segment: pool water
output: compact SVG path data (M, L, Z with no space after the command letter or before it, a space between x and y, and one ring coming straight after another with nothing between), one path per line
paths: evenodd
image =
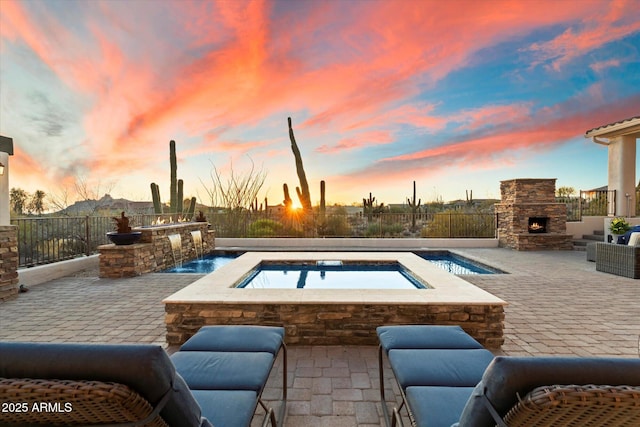
M397 263L375 264L314 265L298 264L270 264L263 263L240 283L235 287L242 288L279 289L427 289L424 285Z
M492 274L503 273L502 271L473 261L447 251L426 251L422 252L415 252L415 254L426 260L451 273L459 275L474 274ZM207 255L201 259L194 260L184 263L182 267L176 267L163 271L169 273L193 273L206 274L214 271L225 265L243 253L225 252L224 253L212 254ZM378 274L383 272L374 272L372 275Z
M459 275L478 274L493 274L502 273L501 271L485 265L480 264L458 255L448 252L442 252L432 251L430 252L418 252L415 254L426 260L435 264L439 267L453 274Z
M237 258L240 254L214 254L212 255L208 255L200 259L196 259L185 263L180 267L176 267L163 271L169 273L194 273L207 274L216 270L227 264Z

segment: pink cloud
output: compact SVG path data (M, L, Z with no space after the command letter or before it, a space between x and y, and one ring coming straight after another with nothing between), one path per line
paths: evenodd
M316 137L321 131L346 136L335 145L320 145L317 152L330 153L396 142L399 127L409 125L420 133L435 133L454 123L461 130L481 135L476 141L461 141L422 152L414 158L389 158L377 164L393 170L395 163L433 159L435 166L460 159L493 158L518 146L526 147L540 136L533 129L510 135L524 140L508 143L509 136L489 135L489 128L521 121L531 113L529 104L490 105L445 116L435 114L437 101L417 101L420 95L450 73L464 67L481 49L528 34L535 28L581 22L553 40L530 46L539 61L553 61L556 66L639 29L640 20L619 13L628 2L614 2L606 11L601 1L585 1L577 8L574 2L531 2L496 1L488 8L485 2L464 2L465 13L460 13L460 2L427 3L415 1L377 2L313 2L313 13L309 2L248 2L207 2L199 1L161 2L148 9L148 2L89 2L83 10L83 32L75 32L54 17L36 13L26 2L4 2L0 28L2 39L26 45L69 88L84 99L82 127L85 133L86 167L96 174L128 174L132 166L122 158L143 158L149 164L165 160L168 140L184 134L200 140L183 152L188 156L219 151L245 152L286 142L286 116L303 117L295 126ZM233 129L253 128L281 117L283 140L269 136L243 141L228 135ZM595 63L593 69L614 64Z
M473 131L488 126L493 127L520 121L528 117L531 111L529 104L513 104L511 105L486 105L479 108L463 111L448 118L451 122L457 122L461 123L460 130L468 130Z
M465 168L478 169L493 168L511 163L511 157L514 153L530 151L539 152L548 150L577 137L582 137L584 131L591 128L618 120L622 117L631 117L637 114L637 107L640 103L640 96L636 95L625 99L614 105L600 104L588 111L576 109L574 100L540 111L527 121L513 123L510 128L499 128L447 144L407 154L382 159L364 170L354 172L347 178L353 183L364 182L384 175L385 180L414 176L423 176L435 173L439 170L462 164Z
M387 144L393 142L394 139L389 131L371 131L369 132L361 133L354 137L344 138L340 140L335 146L322 145L315 150L320 153L332 154L344 152L346 150L350 150L360 148L367 146Z
M616 0L608 3L600 3L611 7L604 14L602 9L581 21L580 26L567 28L564 32L548 42L534 43L528 49L537 55L533 66L550 61L552 70L558 71L565 65L574 59L614 41L625 37L640 31L640 13L633 0ZM636 8L633 13L628 12Z
M596 72L599 73L608 68L619 67L621 63L621 60L617 59L610 59L610 60L594 62L590 66L591 69Z

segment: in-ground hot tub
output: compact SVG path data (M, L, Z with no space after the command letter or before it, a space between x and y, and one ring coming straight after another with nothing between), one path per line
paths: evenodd
M404 324L439 324L460 325L487 348L498 348L503 344L504 301L410 252L247 252L221 268L205 276L164 300L166 312L167 342L171 345L182 344L203 325L224 324L256 324L285 326L287 343L314 345L356 344L373 345L377 343L375 328L381 325ZM280 289L238 288L237 285L263 263L312 263L337 260L347 263L397 263L429 289Z

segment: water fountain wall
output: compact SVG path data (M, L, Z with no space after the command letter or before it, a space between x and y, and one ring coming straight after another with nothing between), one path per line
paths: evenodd
M180 235L180 251L184 262L214 251L215 244L214 232L208 230L208 223L190 222L148 227L140 227L133 230L142 232L142 236L139 242L133 245L117 246L112 244L99 246L100 258L100 277L109 277L113 278L137 276L143 274L167 269L175 266L174 252L177 248L173 248L168 236L173 235ZM202 248L196 249L191 232L200 231L202 242Z
M172 234L167 236L170 243L172 256L173 256L173 267L182 267L183 256L182 255L182 240L180 234Z
M196 258L199 259L203 256L203 243L201 230L196 230L191 232L192 239L194 247L194 249L196 253Z

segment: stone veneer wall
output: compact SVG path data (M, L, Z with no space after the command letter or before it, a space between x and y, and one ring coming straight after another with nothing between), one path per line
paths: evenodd
M111 278L132 277L156 271L160 271L175 266L174 257L170 242L167 236L180 233L181 239L181 252L183 262L196 258L196 251L191 233L192 231L201 230L204 255L211 252L215 249L215 241L214 232L208 230L208 223L200 222L192 222L159 226L134 228L134 231L142 231L142 237L138 243L131 245L103 245L98 248L100 253L99 260L100 277Z
M498 219L498 232L499 246L520 250L546 250L550 249L569 250L573 248L572 241L572 236L566 233L567 210L565 203L555 203L555 179L515 179L501 182L501 203L495 204L495 209ZM543 217L548 218L547 227L547 233L528 233L528 221L530 217Z
M232 325L253 324L277 326L286 326L286 343L309 345L376 345L378 341L375 327L382 325L405 324L422 324L459 325L483 345L488 348L497 349L503 344L504 310L502 305L454 305L342 304L322 304L318 303L302 304L199 304L178 303L165 305L167 332L167 344L172 345L181 345L204 325Z
M17 238L17 226L3 225L0 228L0 301L6 300L17 295L19 290L19 277L17 272L19 261Z

